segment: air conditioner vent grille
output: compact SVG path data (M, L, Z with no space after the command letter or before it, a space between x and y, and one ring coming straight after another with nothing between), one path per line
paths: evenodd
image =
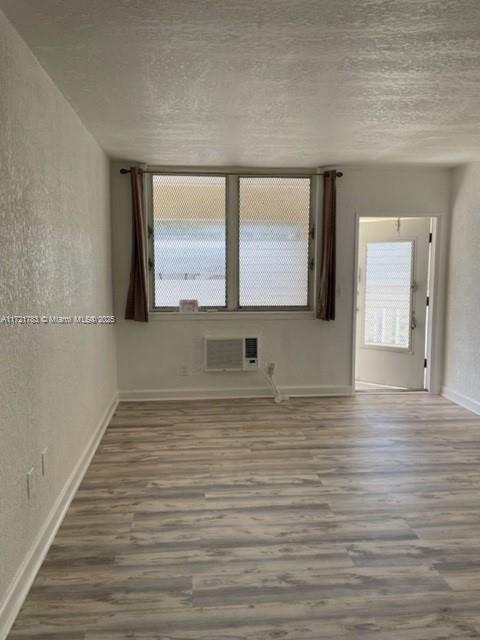
M245 356L247 359L250 358L255 358L255 360L258 356L258 343L257 338L245 338Z
M233 339L210 339L207 341L206 362L206 368L212 370L220 370L243 369L243 343L242 339L231 338Z

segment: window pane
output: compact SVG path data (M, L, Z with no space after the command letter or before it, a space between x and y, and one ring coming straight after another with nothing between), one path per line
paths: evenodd
M309 241L310 193L310 178L259 177L240 178L240 246L239 250L240 290L240 306L244 307L267 306L297 306L304 307L308 305L308 288L309 270L308 265Z
M370 345L410 348L411 291L413 242L402 241L400 242L367 242L366 253L365 299L365 344Z
M154 248L155 264L154 288L155 292L154 299L156 307L178 307L180 299L197 299L200 306L224 307L226 303L226 266L225 177L165 175L153 175Z

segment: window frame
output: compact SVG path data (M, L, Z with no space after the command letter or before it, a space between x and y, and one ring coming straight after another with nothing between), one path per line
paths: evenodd
M224 218L225 222L225 304L221 306L199 306L199 313L210 312L214 311L223 312L228 311L228 274L229 260L228 223L228 204L227 206L228 183L227 176L219 173L201 172L155 172L146 174L148 187L145 191L148 195L147 203L148 209L148 253L149 285L149 296L151 303L149 307L150 312L158 312L162 313L175 312L180 313L177 306L155 306L155 258L154 241L155 235L154 228L153 180L155 175L191 176L192 177L214 177L225 178L225 214Z
M241 317L244 313L247 317L255 314L264 315L271 314L280 316L291 313L310 315L313 311L318 244L317 240L319 223L319 189L321 172L310 172L305 170L225 169L203 169L150 167L144 174L144 185L145 205L147 212L146 220L148 237L149 299L149 311L153 317L181 317L185 319L190 317L205 318L208 314L223 317ZM155 284L154 279L155 269L153 181L155 175L173 175L199 177L225 177L225 246L226 266L225 292L226 306L202 306L197 313L181 313L177 307L163 306L155 306ZM275 306L253 306L241 307L239 303L240 285L240 178L263 178L261 177L294 178L308 179L310 188L308 253L307 266L307 305Z

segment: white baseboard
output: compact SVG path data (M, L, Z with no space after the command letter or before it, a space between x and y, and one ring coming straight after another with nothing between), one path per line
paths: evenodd
M118 396L115 394L76 465L73 470L23 561L9 587L3 600L0 604L0 640L5 640L20 610L38 571L59 528L74 496L84 476L114 412L118 403Z
M335 386L287 386L279 388L281 393L290 397L313 397L348 396L353 394L353 390L351 386L333 385Z
M210 388L171 389L133 390L119 391L119 401L136 401L181 400L226 399L264 397L272 397L272 389L267 386L263 387L258 386L252 387ZM352 388L348 386L291 386L279 387L280 394L291 397L339 396L352 394Z
M443 396L447 399L471 411L476 414L480 414L480 402L448 387L442 387L441 394Z

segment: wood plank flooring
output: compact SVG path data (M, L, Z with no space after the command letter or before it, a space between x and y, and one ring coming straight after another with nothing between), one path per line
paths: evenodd
M117 410L10 635L11 640L345 640L439 640L480 638L480 418L441 398L421 393L384 394L322 399L293 399L279 406L267 399L219 401L122 403Z

